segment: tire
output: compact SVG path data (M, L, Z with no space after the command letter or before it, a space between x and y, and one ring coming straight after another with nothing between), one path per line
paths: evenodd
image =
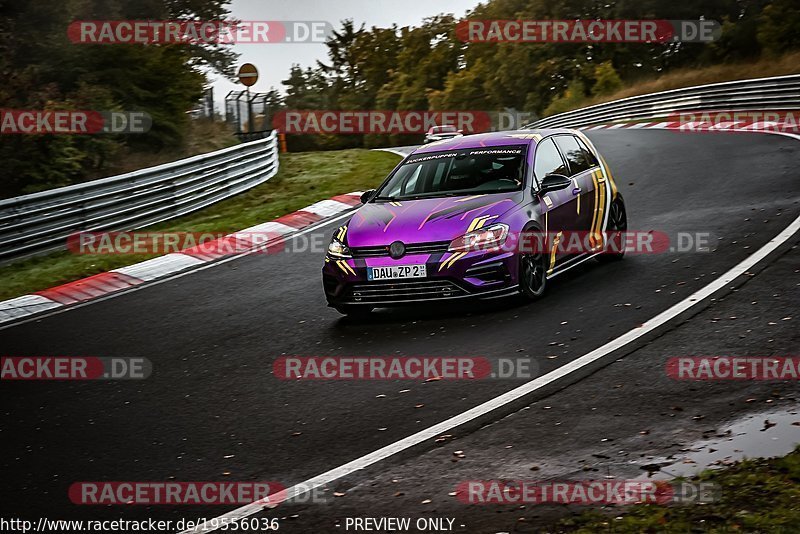
M372 312L373 308L372 306L352 305L341 305L339 306L335 306L335 309L340 313L347 316L352 317L366 317Z
M627 216L624 202L620 196L611 203L606 233L614 233L609 239L613 241L613 245L606 245L613 250L617 250L619 252L604 252L597 256L597 259L602 262L607 262L618 261L624 258L625 252L623 245L624 239L621 233L627 231Z
M532 301L537 300L543 296L546 290L547 282L547 255L542 251L535 251L531 252L524 252L519 255L519 269L518 274L520 294L527 300Z

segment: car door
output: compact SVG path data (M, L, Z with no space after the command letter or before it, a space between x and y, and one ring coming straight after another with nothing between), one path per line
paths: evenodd
M548 273L552 272L555 267L566 258L559 245L567 233L576 230L576 206L577 198L570 187L561 190L548 192L541 196L542 208L544 215L545 231L548 236L548 249L546 253L550 255ZM552 137L544 139L537 144L534 162L534 175L538 186L548 174L558 174L569 176L569 170L567 165Z
M611 189L602 168L599 160L595 153L590 149L585 141L579 136L575 136L584 153L591 172L588 176L594 189L590 202L591 208L587 210L587 216L591 211L590 227L590 231L598 233L602 232L605 219L607 216L606 211L610 201ZM603 245L602 234L600 234L600 238L595 245L599 247Z
M597 203L595 197L596 190L595 183L597 172L600 168L597 160L592 153L582 146L578 138L573 135L560 135L555 138L556 144L567 162L569 169L569 176L572 180L572 192L577 201L575 207L575 229L581 232L587 232L592 231L596 216L595 210Z

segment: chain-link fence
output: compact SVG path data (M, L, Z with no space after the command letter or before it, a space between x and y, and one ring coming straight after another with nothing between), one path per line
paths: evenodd
M246 91L230 91L225 98L225 113L226 121L234 130L239 137L252 139L266 136L271 130L271 115L268 102L269 93L254 93Z

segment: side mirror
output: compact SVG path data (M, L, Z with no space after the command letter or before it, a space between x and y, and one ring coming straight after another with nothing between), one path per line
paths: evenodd
M360 198L360 203L365 204L370 201L376 192L375 188L370 190L366 191L362 194Z
M570 186L572 182L568 177L560 174L548 174L544 179L538 192L540 195L552 191L562 190Z

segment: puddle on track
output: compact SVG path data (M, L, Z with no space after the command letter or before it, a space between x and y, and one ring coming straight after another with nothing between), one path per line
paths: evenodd
M739 460L747 458L784 456L794 450L795 446L800 443L800 405L788 408L751 415L737 421L716 433L713 438L695 443L684 451L670 457L661 457L649 461L647 465L660 466L660 470L646 474L638 478L667 479L692 476L706 469L720 468Z

